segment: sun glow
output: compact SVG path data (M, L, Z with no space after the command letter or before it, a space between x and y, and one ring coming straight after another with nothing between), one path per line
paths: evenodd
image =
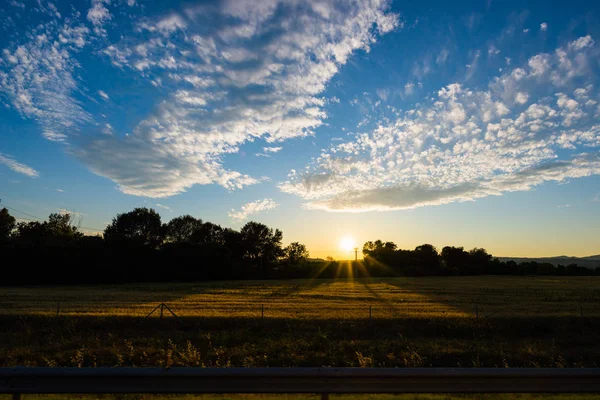
M353 237L349 236L345 236L340 239L339 245L340 249L344 250L345 251L351 251L356 247L356 243Z

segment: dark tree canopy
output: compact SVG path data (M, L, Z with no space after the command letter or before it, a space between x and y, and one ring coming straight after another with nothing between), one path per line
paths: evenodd
M72 214L64 214L54 213L49 215L48 222L46 222L48 231L51 236L58 238L62 238L66 240L81 238L84 235L78 231L78 227L75 224L75 220Z
M165 225L165 240L168 242L190 242L195 234L203 225L202 220L193 217L189 215L185 215L174 218Z
M133 243L149 246L154 248L162 242L161 219L160 215L153 209L149 209L145 208L136 208L132 211L127 213L119 214L113 219L111 224L105 229L104 234L105 240L114 241L126 240Z
M284 256L286 261L290 264L295 264L300 262L304 262L309 256L309 253L305 245L298 242L291 242L284 250Z
M198 226L198 227L194 232L192 236L192 241L196 243L203 243L224 244L224 237L223 228L216 224L210 222L206 222Z
M49 216L48 221L40 222L36 221L24 222L17 224L15 239L22 243L39 246L42 245L54 246L59 245L67 245L80 239L83 235L74 224L74 219L72 215L68 214L62 214L54 213Z
M7 209L3 208L0 212L0 241L5 241L9 239L12 233L16 227L16 221L14 217L10 215Z
M262 265L276 261L283 253L282 248L282 233L279 229L274 230L261 223L250 221L244 225L240 231L245 257L254 261L258 261L262 267Z

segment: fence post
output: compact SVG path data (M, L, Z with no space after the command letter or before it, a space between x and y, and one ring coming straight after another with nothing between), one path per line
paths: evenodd
M477 303L476 306L475 310L476 314L476 320L479 320L479 309Z
M329 393L322 393L321 396L321 400L329 400Z
M372 307L370 304L369 309L369 318L371 322L372 320Z
M12 400L21 400L21 394L19 393L13 393L12 398Z
M261 319L264 319L264 304L261 304Z
M163 317L164 303L161 303L160 308L160 318L162 319Z
M58 301L57 302L56 317L60 316L59 315L60 309L60 300Z

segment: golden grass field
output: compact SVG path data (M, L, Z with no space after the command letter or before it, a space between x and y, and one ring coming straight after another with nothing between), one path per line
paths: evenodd
M480 317L526 317L530 316L577 317L583 312L586 317L600 316L600 277L522 277L485 276L471 277L383 278L379 279L335 280L243 281L197 283L164 283L116 285L47 287L0 287L0 315L26 315L49 316L56 315L58 305L60 316L144 316L163 301L179 316L188 317L252 318L261 316L261 309L264 305L264 318L285 318L309 320L348 319L368 319L370 306L373 319L466 317L474 317L477 309ZM157 311L152 317L160 316Z
M481 276L461 277L393 278L346 280L235 281L223 282L34 287L0 287L0 366L58 366L81 367L111 366L264 367L564 367L600 367L600 277L561 277ZM345 400L386 399L446 400L451 399L598 399L597 395L517 395L401 395L331 395L331 399ZM309 395L211 395L180 397L189 399L219 400L230 399L283 400L318 399ZM124 396L68 396L81 399L164 400L179 396L128 395ZM179 324L167 314L161 321L157 312L147 320L141 319L163 301L182 318ZM31 395L25 399L56 400L68 397ZM260 314L264 304L264 319Z

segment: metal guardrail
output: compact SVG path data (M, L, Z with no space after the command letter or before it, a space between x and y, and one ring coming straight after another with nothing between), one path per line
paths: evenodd
M156 368L0 368L0 394L13 394L13 399L19 399L21 394L37 393L44 394L71 393L75 394L148 393L156 394L211 393L318 393L326 399L328 394L347 393L600 393L600 368L580 369L566 369L524 368L520 369L468 368L451 369L443 368L413 368L409 369L381 368L178 368L165 369Z

